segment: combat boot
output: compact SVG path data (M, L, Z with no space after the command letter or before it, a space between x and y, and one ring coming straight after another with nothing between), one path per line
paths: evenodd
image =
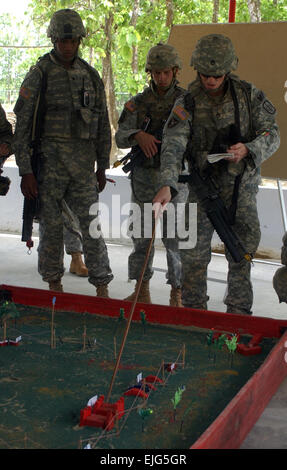
M61 280L58 280L54 281L50 281L49 284L49 290L55 291L58 292L63 292L63 287L61 283Z
M169 304L171 306L179 307L183 307L181 297L181 289L179 288L171 287L170 295L170 299Z
M80 252L73 252L75 253L71 253L72 261L71 259L70 270L71 273L81 277L88 277L88 270L84 263L82 259L82 256Z
M142 281L137 300L137 302L146 303L152 303L151 300L150 292L149 287L149 280L145 281ZM138 284L139 281L137 281L134 292L130 295L123 300L131 301L134 301Z
M109 298L108 285L106 284L104 285L102 285L96 286L97 296L102 297Z

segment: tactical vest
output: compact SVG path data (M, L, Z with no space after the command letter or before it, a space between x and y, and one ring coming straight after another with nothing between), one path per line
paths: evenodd
M141 93L135 96L134 100L135 100L137 111L137 127L140 128L153 135L161 141L164 125L172 110L175 100L186 91L182 88L175 85L165 95L159 96L154 93L150 87L146 89ZM160 164L160 145L159 148L159 153L151 158L143 160L142 166L146 168L159 168Z
M53 62L50 58L50 54L47 54L40 58L35 67L40 69L42 73L46 76L45 109L43 122L41 132L41 137L65 139L96 139L98 131L98 122L102 108L99 105L102 96L99 92L100 79L95 70L90 67L86 62L78 58L83 67L78 68L71 72L64 69Z
M163 124L168 118L175 101L185 90L175 85L173 93L168 93L162 97L156 96L150 88L145 89L142 93L138 94L135 98L135 102L137 107L137 122L138 128L141 128L144 122L146 117L148 117L151 119L150 124L148 128L148 132L153 135L157 132L158 129L162 127Z
M228 141L228 134L231 128L236 128L241 142L247 142L251 139L253 135L250 97L251 93L251 84L240 80L236 77L232 76L227 81L227 90L224 96L210 98L206 92L201 87L199 80L194 81L189 88L189 93L185 95L185 108L192 114L191 139L191 145L189 149L192 158L197 164L199 168L203 168L206 163L206 158L209 153L214 153L213 147L215 142L221 134ZM223 166L227 167L227 161L222 161L212 165L215 171Z

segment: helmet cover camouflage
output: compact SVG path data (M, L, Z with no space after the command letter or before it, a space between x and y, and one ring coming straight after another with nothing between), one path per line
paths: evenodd
M47 37L51 37L53 42L58 39L69 39L82 37L86 37L86 31L81 18L79 14L75 11L70 9L63 9L54 13L52 17L49 25L47 31Z
M176 67L181 69L182 63L180 58L176 50L173 46L167 44L159 43L150 49L147 55L146 62L145 71L150 72L153 70L162 70L166 68L172 68Z
M229 38L220 34L211 34L203 37L197 42L195 49L192 55L190 65L194 67L199 73L212 76L220 76L230 72L237 68L238 61L233 44Z
M273 279L273 286L278 296L280 304L282 302L287 302L287 266L282 266L276 271L274 276Z

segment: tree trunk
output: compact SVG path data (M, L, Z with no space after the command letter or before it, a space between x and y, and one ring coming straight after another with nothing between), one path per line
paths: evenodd
M250 16L250 21L253 22L260 22L261 20L261 8L260 10L261 5L261 1L259 0L247 0L248 8Z
M174 14L173 0L166 0L166 26L169 28L171 28L173 24Z
M113 13L110 11L109 15L105 18L105 33L107 42L106 45L105 56L102 60L103 67L102 78L105 85L105 89L110 122L111 127L112 139L112 147L110 156L111 164L116 160L117 148L115 141L115 133L117 128L118 118L119 118L116 105L116 101L114 89L115 89L111 57L112 45L112 29L114 18Z
M132 14L130 22L130 25L136 28L138 15L139 15L140 1L141 0L134 0L134 2ZM138 73L138 46L133 44L132 49L132 70L134 74Z
M219 0L213 0L213 13L212 22L214 23L218 23L219 9Z

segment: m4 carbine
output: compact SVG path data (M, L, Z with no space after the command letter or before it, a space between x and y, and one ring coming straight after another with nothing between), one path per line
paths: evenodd
M47 77L45 73L38 64L38 69L41 76L41 88L37 100L33 120L32 132L31 147L32 148L31 163L32 171L37 181L39 180L40 164L40 141L41 133L45 111L45 93L47 86ZM24 198L23 212L22 235L21 241L25 242L29 250L28 253L29 253L34 244L32 240L33 221L38 219L39 216L40 204L39 196L32 199Z
M189 183L194 190L200 202L204 207L206 214L220 238L227 248L235 262L239 262L244 259L250 262L252 261L252 256L245 248L235 232L234 232L228 211L223 202L219 194L219 192L211 176L207 174L202 176L196 165L192 165L192 172L188 175L180 175L178 181L181 183Z
M136 166L140 166L156 168L160 167L160 158L161 144L156 144L158 148L158 153L152 157L152 159L147 158L140 146L138 145L133 146L130 152L121 159L115 162L113 166L115 168L122 164L123 164L123 168L122 168L125 173L129 173ZM161 142L164 125L166 121L163 121L161 127L151 134L158 140ZM146 117L143 124L142 129L146 133L151 123L151 118Z

